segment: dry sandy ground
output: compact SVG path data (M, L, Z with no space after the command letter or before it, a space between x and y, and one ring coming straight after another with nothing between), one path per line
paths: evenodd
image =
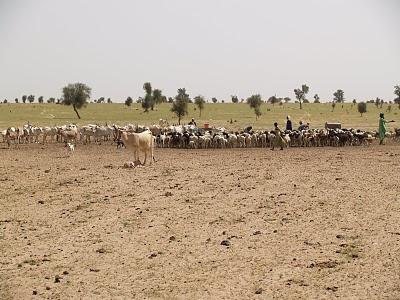
M361 147L303 149L297 148L274 152L265 149L193 150L156 149L157 164L143 168L123 169L122 164L130 159L129 152L106 145L78 146L74 155L68 158L62 145L27 145L15 150L0 149L0 299L295 299L400 299L400 145Z

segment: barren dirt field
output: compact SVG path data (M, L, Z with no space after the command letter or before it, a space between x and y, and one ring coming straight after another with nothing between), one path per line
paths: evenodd
M123 169L123 163L132 159L130 152L107 145L78 146L70 158L61 144L43 146L30 144L12 150L0 149L0 299L288 299L400 299L400 145L334 148L294 148L273 152L266 149L196 150L155 149L157 164L143 168Z

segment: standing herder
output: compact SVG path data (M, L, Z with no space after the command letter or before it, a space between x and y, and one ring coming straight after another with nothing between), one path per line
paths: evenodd
M274 147L280 147L280 150L283 150L283 146L287 145L286 144L286 143L282 137L281 133L282 133L279 127L278 128L278 123L275 122L274 125L274 132L275 136L272 143L272 147L271 150L274 150Z
M299 126L298 131L300 131L305 130L305 126L301 120L299 123Z
M196 127L197 127L197 125L193 117L190 122L189 121L188 125L192 125Z
M394 122L393 120L391 121L386 121L384 118L384 113L380 113L379 126L379 135L380 143L378 144L382 145L385 137L386 131L386 123Z
M290 131L294 130L292 128L292 121L290 120L290 116L287 116L286 127L286 131Z

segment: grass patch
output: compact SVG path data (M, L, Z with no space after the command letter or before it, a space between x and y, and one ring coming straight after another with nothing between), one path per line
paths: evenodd
M346 128L377 129L378 125L379 113L386 111L388 104L384 105L382 109L368 103L367 112L361 117L356 107L351 104L337 105L334 111L329 103L313 104L304 104L302 111L296 103L281 105L261 104L261 116L256 122L254 111L246 104L220 103L214 104L206 103L201 118L193 103L188 105L188 115L183 118L182 123L188 123L193 116L200 127L205 123L218 127L225 127L230 130L237 130L251 125L256 129L272 128L274 122L278 122L283 128L287 115L291 116L295 128L299 121L308 122L314 127L323 127L326 121L331 122L341 122ZM105 124L119 124L136 123L145 125L158 124L160 118L167 119L171 125L178 122L176 117L170 110L172 105L166 103L156 106L156 110L145 113L138 104L133 104L130 108L121 103L107 104L90 104L85 108L80 110L82 119L78 119L70 106L51 104L18 104L10 103L0 105L0 129L4 129L10 126L21 126L27 122L39 126L49 126L73 123L80 125L92 123ZM386 113L386 118L400 121L400 111L397 105L392 105L391 113Z

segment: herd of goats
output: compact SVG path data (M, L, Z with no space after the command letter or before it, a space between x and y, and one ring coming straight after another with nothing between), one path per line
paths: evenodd
M59 142L75 144L101 143L109 141L120 147L124 146L118 133L122 131L129 132L142 132L146 130L151 131L157 147L162 148L183 148L192 149L225 148L269 147L273 144L275 137L274 131L254 130L250 127L238 132L228 132L223 128L204 129L189 125L170 126L161 121L160 124L147 127L129 124L125 126L107 125L102 126L91 124L79 127L73 124L49 127L39 127L28 124L18 128L14 127L1 131L2 142L7 143L9 148L12 144L31 143L49 143ZM287 131L282 132L282 136L287 146L293 147L354 146L367 145L373 142L377 137L377 132L351 129L324 129L311 129ZM387 138L400 142L400 128L387 133Z

